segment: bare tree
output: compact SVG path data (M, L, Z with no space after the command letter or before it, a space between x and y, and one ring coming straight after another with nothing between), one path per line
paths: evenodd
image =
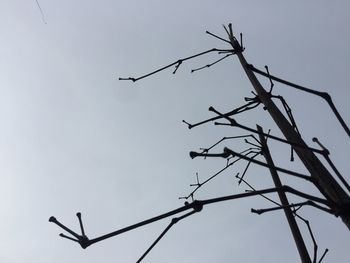
M227 39L206 31L209 35L229 45L227 49L213 48L176 61L139 77L118 78L122 80L128 80L136 82L172 67L174 75L184 62L211 53L216 53L221 57L213 62L190 72L194 72L211 67L229 57L237 56L254 90L252 98L245 98L246 103L228 112L223 113L213 107L209 107L209 111L214 112L216 116L193 124L183 120L189 129L208 123L242 129L246 131L246 135L224 137L212 145L190 153L190 158L226 158L226 165L221 169L203 181L196 174L196 183L190 185L193 189L189 194L179 198L186 200L184 205L168 212L92 239L86 236L80 213L77 213L81 231L80 235L61 223L54 217L50 217L49 221L54 223L71 235L60 234L60 236L78 243L84 249L93 244L165 218L172 217L168 225L157 238L137 261L141 261L176 223L188 217L201 211L205 206L221 202L256 196L260 196L274 204L272 208L262 209L251 209L253 213L259 214L279 210L283 210L287 219L302 263L321 262L328 251L326 248L321 256L318 255L318 246L309 221L300 215L298 210L302 207L309 206L341 218L345 225L350 229L349 185L329 157L330 153L315 137L313 141L318 144L319 148L310 147L303 141L290 107L282 96L273 94L274 81L287 85L301 91L316 95L326 100L334 114L349 137L350 133L349 129L334 105L329 94L313 90L287 81L271 75L266 65L266 72L260 70L248 63L243 55L244 50L242 33L238 40L234 34L230 23L225 29L227 35ZM237 172L236 177L239 184L244 183L249 189L248 191L238 194L203 200L197 200L194 196L197 191L225 171L231 168L237 161L248 161L243 172ZM257 108L259 105L263 105L264 109L269 113L283 134L285 138L281 138L265 132L262 127L257 125L256 129L240 124L234 119L235 115ZM294 161L294 151L308 171L308 175L299 173L282 167L276 166L271 156L268 144L268 139L286 144L291 147L291 161ZM274 187L258 190L244 178L249 168L252 163L269 169L274 183ZM282 184L279 173L285 174L304 180L318 189L322 197L317 197ZM215 152L216 147L229 140L243 140L247 148L243 151L239 152L227 147ZM306 225L313 244L313 256L311 257L298 226L297 220ZM270 90L266 91L257 78L255 73L268 78L270 82ZM292 204L288 201L287 193L301 197L304 201ZM272 193L277 193L280 201L279 203L266 195ZM274 100L281 101L285 114L275 105ZM323 158L331 168L331 173L322 163L318 156ZM259 156L263 156L266 161L258 160ZM333 174L337 176L342 185L334 178Z

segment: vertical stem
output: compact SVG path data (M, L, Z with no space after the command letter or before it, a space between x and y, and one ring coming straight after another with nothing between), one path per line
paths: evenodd
M308 150L306 144L302 139L299 134L297 134L291 125L271 99L270 94L267 93L258 80L251 69L250 69L246 60L241 52L237 52L237 55L242 66L247 76L258 95L261 101L287 140L293 143L302 145L304 147L293 147L298 156L310 173L310 174L316 181L320 189L322 189L322 194L332 202L333 202L332 209L337 212L340 212L339 215L350 231L350 213L341 213L345 211L339 211L339 208L345 207L350 201L350 197L338 183L314 153ZM229 35L230 41L233 48L239 47L239 44L233 36Z
M289 202L285 193L285 192L279 190L278 193L279 198L284 209L283 209L290 227L291 231L299 253L302 263L312 263L306 247L302 236L293 214L289 206ZM266 161L270 168L269 169L276 188L281 188L282 186L279 176L277 172L273 161L265 138L263 135L263 130L261 126L257 125L257 129L259 132L259 136L262 147L262 152L266 160Z

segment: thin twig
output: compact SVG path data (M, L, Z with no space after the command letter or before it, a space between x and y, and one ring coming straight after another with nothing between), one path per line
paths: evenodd
M179 199L186 199L186 200L190 198L190 197L193 198L195 192L197 192L202 186L206 184L210 181L212 180L220 174L226 170L235 163L242 159L243 158L237 158L237 159L229 163L223 168L221 169L217 172L201 183L199 183L196 185L190 185L192 186L196 186L196 187L191 193L184 197L179 197ZM251 154L252 153L256 153L253 151L249 151L249 152L244 154L244 156L247 156ZM240 153L241 154L242 154L247 151L246 150Z
M208 31L206 31L206 33L218 39L230 44L230 41L229 41L214 34Z
M328 252L330 250L326 249L325 250L323 254L318 263L321 263L325 256Z
M250 110L260 105L260 101L251 101L227 113L223 114L223 115L228 117L246 111ZM215 116L217 117L210 118L206 120L193 124L190 123L184 120L182 121L186 124L187 124L189 129L196 127L209 122L217 120L222 118L224 117L219 116Z
M183 219L191 215L192 215L198 211L196 211L194 210L182 216L175 218L173 218L169 224L164 230L158 237L145 252L138 260L137 263L140 263L145 257L154 247L163 237L170 229L173 226L178 222Z
M191 70L191 73L193 73L200 70L211 67L212 66L216 64L230 56L234 55L234 53L229 53L231 54L228 54L212 63L206 65L202 67L194 69Z
M245 180L241 177L237 176L239 175L237 173L236 178L238 179L247 185L252 191L256 191L256 189ZM261 194L260 196L269 201L272 203L276 204L274 205L279 205L280 207L280 204L272 199L268 197L265 195Z
M174 69L173 74L175 74L180 65L185 61L188 60L198 57L211 52L215 52L230 51L226 49L218 49L214 48L209 50L208 50L182 59L180 59L163 67L158 69L154 71L136 78L132 77L124 78L119 78L119 80L130 80L134 82L150 76L157 73L162 71L173 66L175 66L175 71Z
M266 137L291 145L297 147L307 149L316 153L318 153L324 155L325 151L310 147L306 147L300 144L291 142L282 138L277 137L269 134L270 133L262 133L256 130L238 123L236 120L231 117L227 116L227 114L223 114L218 111L214 108L210 106L209 110L219 115L219 117L224 118L230 122L229 124L220 123L216 122L213 124L218 125L227 125L237 127L256 134L261 134Z
M252 138L258 142L259 143L260 143L253 135L249 134L250 135L242 135L236 136L224 137L217 142L210 146L211 147L205 148L199 148L204 151L201 153L207 153L216 146L220 144L222 142L226 140L236 139L243 138ZM254 149L257 149L255 148L250 148L246 150L245 151L246 151ZM260 148L260 147L261 146L257 147ZM240 153L243 153L244 151L243 152Z
M283 209L288 208L293 208L298 207L298 209L306 205L311 206L312 206L330 214L334 215L334 213L332 210L319 205L309 200L307 200L307 201L294 204L291 204L283 206L279 205L276 207L269 208L263 209L253 209L251 210L253 213L262 214L266 212L274 211Z
M42 19L45 25L46 24L48 23L46 22L44 14L42 9L40 5L38 0L36 0L36 3L41 14Z
M251 159L232 150L226 147L225 147L223 153L211 154L206 154L194 152L190 152L190 156L191 158L200 157L219 157L226 158L231 155L234 156L239 157L248 161L250 161L261 166L263 166L269 168L271 167L267 164L263 162L253 159ZM315 179L310 176L309 176L302 174L276 166L276 170L296 177L304 179L311 182L315 184Z
M253 159L260 154L262 153L260 152L255 153L253 156L252 155L250 162L249 160L242 174L241 179L241 181L240 179L238 183L239 185L242 181L242 180L246 173L249 167L252 162L251 160Z

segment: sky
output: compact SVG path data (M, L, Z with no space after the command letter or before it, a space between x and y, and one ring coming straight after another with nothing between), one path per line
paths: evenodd
M230 127L216 126L211 123L189 130L182 120L193 123L215 116L207 110L211 105L223 113L245 104L244 97L252 97L252 88L236 57L230 57L210 68L191 73L191 69L201 67L221 57L217 54L210 54L183 63L175 75L172 68L137 82L119 81L118 77L136 77L183 58L213 48L229 49L228 44L206 34L206 30L225 38L226 34L222 26L232 22L236 34L243 32L244 54L248 62L261 69L268 65L271 74L316 90L328 92L346 122L350 123L348 72L350 38L348 26L350 22L349 1L253 1L184 1L180 1L39 0L42 14L35 0L1 0L0 5L0 172L2 180L0 186L0 261L9 263L32 262L135 262L170 222L169 218L93 245L84 250L77 244L57 236L63 231L47 220L52 216L79 233L77 213L81 211L87 237L93 238L182 206L184 202L180 197L190 193L197 174L201 182L226 166L226 160L221 158L191 159L188 153L213 144L225 136L247 135L245 131ZM250 212L250 208L266 208L274 205L259 197L221 203L204 207L203 211L181 221L171 229L144 260L146 262L299 262L299 256L282 211L257 215ZM349 138L323 100L275 82L274 94L283 96L291 108L301 134L309 146L318 147L311 140L315 136L330 150L332 159L345 178L349 181ZM323 262L345 262L350 258L348 229L340 219L311 207L303 207L298 212L309 220L319 248L319 259L325 249L330 249ZM197 191L194 199L205 199L245 192L248 188L245 184L238 185L235 175L245 169L246 161L240 161ZM268 113L261 106L236 117L239 122L250 127L260 124L273 135L282 136ZM290 147L269 140L270 149L276 165L308 174L298 159L290 163ZM251 165L244 179L258 189L274 187L268 169ZM317 190L307 182L281 173L282 182L304 192L320 196ZM238 151L250 148L243 140L230 140L220 144L212 151L220 153L225 146ZM313 246L305 225L298 221L309 251L312 256ZM263 85L269 90L269 80L260 78ZM289 195L292 203L302 199Z

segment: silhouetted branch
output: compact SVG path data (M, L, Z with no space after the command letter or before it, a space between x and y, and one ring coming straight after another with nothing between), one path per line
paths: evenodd
M75 242L79 243L79 240L77 239L75 239L66 235L62 233L60 233L59 236L70 240Z
M233 33L232 26L231 22L228 26L228 29L227 29L224 24L223 26L228 36L230 41L229 41L234 50L238 53L240 53L244 51L244 49L241 45L242 43L242 36L241 39L241 44L239 43Z
M246 104L235 109L227 113L226 113L222 115L227 117L253 109L259 105L260 103L260 101L256 100L255 101L251 101ZM193 124L188 123L187 121L183 120L184 123L187 124L189 129L191 129L197 126L213 121L223 118L222 116L215 116L217 117L210 118L206 120Z
M240 33L240 41L241 51L242 53L245 49L245 47L243 45L243 35L244 34Z
M84 249L93 244L126 232L157 221L172 216L190 209L193 209L196 213L202 210L203 206L216 203L248 197L276 192L280 191L287 192L294 194L307 199L327 205L330 203L326 200L303 193L288 186L283 186L279 188L271 188L249 192L226 196L203 200L196 200L191 203L186 202L184 206L178 208L157 216L123 228L101 236L93 239L89 239L85 236L76 234L76 233L65 226L61 223L54 217L50 217L49 221L54 223L69 233L76 237L80 246ZM78 242L72 238L74 242Z
M268 67L269 66L265 65L265 70L266 68L267 75L270 81L270 91L267 93L271 94L273 90L274 84L271 78Z
M256 189L245 180L241 177L240 178L238 173L235 177L240 180L239 181L240 183L240 181L246 184L252 191L256 191ZM266 196L267 195L260 194L260 196L272 203L279 206L282 205L272 199ZM248 191L247 189L246 191Z
M261 148L261 146L256 144L249 141L247 140L249 139L245 139L245 143L249 144L250 145L255 147L256 148ZM254 137L253 134L252 136Z
M296 209L300 209L302 206L309 205L307 206L312 206L330 214L335 214L330 209L323 207L309 200L307 200L307 201L294 204L290 204L285 206L278 205L280 206L270 208L262 209L253 209L252 207L251 212L254 213L259 214L259 215L264 213L267 212L279 210L286 208L291 208L299 207Z
M208 31L206 31L206 33L218 39L230 44L230 41L229 41L214 34Z
M306 225L310 236L312 240L314 248L314 257L313 262L316 263L317 259L318 244L317 243L315 238L311 227L309 221L304 218L297 213L296 209L294 209L293 208L292 213ZM260 196L272 203L276 205L281 207L281 204L280 204L272 199L263 194L260 194ZM252 191L256 191L256 189L246 181L242 178L238 176L238 174L237 173L236 178L237 178L246 184ZM325 250L328 251L328 249ZM320 262L322 260L321 258Z
M341 174L332 161L329 156L330 155L324 154L324 157L335 173L339 179L350 193L350 186L345 179ZM327 150L319 141L315 136L312 140L318 144L321 147L323 151L329 154L328 148Z
M306 180L311 182L315 184L316 183L314 179L310 176L307 176L296 172L279 167L276 166L275 169L278 171L295 176ZM229 155L241 157L243 159L250 160L254 163L265 167L269 168L271 167L267 164L257 160L246 158L248 157L243 156L236 152L226 147L224 149L224 155L228 155L226 154L229 153Z
M201 211L203 205L196 201L194 201L190 204L186 204L186 205L155 217L151 218L129 226L110 233L96 238L91 240L90 240L84 235L79 235L58 221L55 217L51 216L48 221L54 223L72 235L77 238L77 241L71 238L68 238L79 243L84 249L91 245L95 243L112 237L123 233L140 227L160 220L177 214L183 212L187 210L192 209L197 212ZM65 237L62 233L60 236Z
M200 70L211 67L212 66L216 64L230 56L234 55L234 53L229 53L231 54L228 54L212 63L206 65L202 67L194 69L191 70L191 73L193 73Z
M277 137L269 134L270 133L263 133L249 127L243 125L239 123L234 119L231 117L221 113L211 106L210 108L209 106L209 111L211 111L219 115L219 117L223 118L229 121L229 124L223 123L214 122L214 125L227 125L240 128L250 132L252 132L256 134L260 134L268 138L270 138L280 142L286 143L286 144L305 149L307 149L316 153L322 154L323 155L328 153L325 151L310 147L306 147L300 144L291 142L282 138Z
M292 111L285 99L282 96L278 95L271 95L272 98L276 98L280 100L285 110L290 121L292 126L299 135L300 135L300 133L295 121L294 117L292 113Z
M217 172L201 183L199 183L198 178L197 176L197 184L192 184L189 186L196 186L196 187L189 195L184 197L180 197L179 199L188 199L191 197L193 200L194 193L199 190L202 186L206 184L213 179L226 170L235 163L242 159L241 158L237 158L237 159L229 163L223 168L221 169ZM244 155L244 157L256 152L250 150L247 154L246 152ZM241 154L242 154L248 150L246 150L240 153Z
M159 236L145 252L139 259L137 262L138 263L142 261L145 257L154 247L162 238L170 229L173 226L178 222L183 219L197 212L197 211L194 210L186 214L176 218L173 218L170 223Z
M199 182L198 172L196 172L196 177L197 183L195 184L190 184L190 186L198 186L202 184Z
M83 236L85 236L85 233L81 217L81 213L77 213L77 215L79 222L80 227L82 235Z
M252 138L257 142L260 144L260 143L253 135L249 134L250 135L242 135L236 136L224 137L217 142L210 146L211 147L205 148L201 148L199 149L204 151L201 153L207 153L213 148L222 142L226 140L236 139L243 138ZM249 150L256 149L256 148L250 148L245 151ZM257 147L257 148L261 148L259 147L261 146ZM242 151L241 154L243 153Z
M175 66L175 71L174 69L173 74L175 74L180 65L185 61L188 60L198 57L211 52L215 52L230 51L226 49L218 49L214 48L191 56L181 59L178 60L154 71L136 78L132 77L124 78L119 78L119 80L130 80L134 82L150 76L157 73L162 71L173 66Z
M271 95L272 98L276 98L280 100L284 109L287 114L289 120L293 128L297 133L300 137L300 133L295 121L294 117L292 113L292 111L288 104L282 96L278 95ZM292 146L291 149L291 161L294 161L293 148Z
M326 100L338 120L349 137L350 137L350 130L335 106L329 94L325 92L321 92L304 87L290 82L271 75L264 72L256 68L251 64L250 63L247 67L251 70L263 76L267 77L276 81L295 88L296 89L319 96Z
M207 154L194 152L192 151L190 152L190 156L191 158L202 157L217 157L228 158L230 155L239 157L246 160L265 167L269 168L271 167L267 164L263 162L249 158L234 151L226 147L225 147L223 153L211 154ZM315 184L315 179L310 176L308 176L292 171L279 167L275 167L277 171L279 171L300 178L304 179L311 182Z
M81 247L85 249L86 247L90 245L90 241L85 234L81 218L81 213L79 212L75 215L77 215L79 222L81 230L81 235L78 234L73 231L58 221L55 217L51 216L48 221L54 223L69 233L73 236L77 238L75 239L74 239L62 233L59 235L62 237L79 243Z
M262 190L258 190L253 192L244 193L233 195L222 197L205 200L196 200L199 202L204 206L205 205L220 202L246 197L264 194L281 191L290 193L306 199L309 199L313 201L318 202L327 206L331 206L328 200L313 196L299 191L291 187L287 186L283 186L279 188L270 188Z
M327 249L326 248L323 254L318 263L321 263L325 256L329 250Z
M239 185L241 182L241 181L244 177L249 167L252 162L253 159L260 154L261 154L261 151L260 151L256 153L251 157L250 158L250 159L247 164L242 174L241 178L238 183Z

